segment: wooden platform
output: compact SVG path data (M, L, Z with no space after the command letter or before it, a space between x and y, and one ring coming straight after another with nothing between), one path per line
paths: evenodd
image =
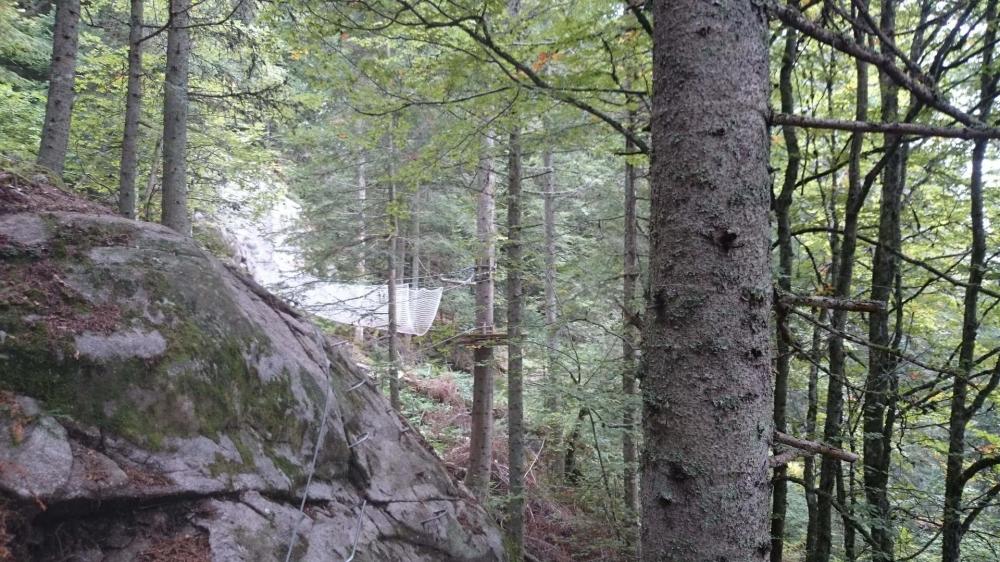
M463 334L455 337L454 342L458 344L473 347L491 347L507 345L507 334L504 332L491 332L489 333L473 333Z

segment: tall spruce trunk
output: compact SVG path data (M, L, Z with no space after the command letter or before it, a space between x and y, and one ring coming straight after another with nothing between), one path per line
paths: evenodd
M773 202L776 218L779 256L778 285L783 291L790 292L792 288L793 261L794 257L791 233L790 211L792 200L798 177L801 158L796 130L792 127L785 126L782 130L787 152L787 162L780 190ZM787 394L792 354L792 345L787 310L779 304L776 308L776 356L774 388L774 405L773 420L776 431L787 432ZM771 562L782 562L783 554L788 486L786 465L774 469L771 530ZM793 115L795 108L792 75L798 44L797 32L790 28L785 31L785 41L779 77L781 112Z
M525 504L523 474L525 469L524 436L522 321L523 309L523 253L521 228L522 216L522 161L520 131L516 127L509 137L508 190L508 211L507 215L508 239L506 244L507 262L507 309L508 365L507 375L509 482L508 515L508 551L511 562L521 562L524 558L524 510Z
M136 218L137 195L136 190L138 156L139 124L141 113L142 46L143 16L143 0L131 0L128 64L128 75L125 116L119 174L119 212L122 216L132 219Z
M968 399L970 380L975 368L975 352L979 323L978 296L985 276L987 243L984 213L983 188L983 169L988 141L976 140L972 153L972 168L970 182L970 215L972 230L972 243L968 281L964 297L962 340L959 352L959 370L954 379L950 409L948 453L946 468L942 534L942 562L961 562L961 542L973 519L964 520L963 503L964 487L974 473L967 475L965 465L966 427L983 403L981 393L969 404ZM993 68L998 25L997 0L988 0L986 7L987 28L980 88L979 115L984 122L988 122L993 104L997 96L997 73ZM991 383L995 387L997 374L993 374L990 383L979 389L980 393L989 392Z
M643 528L641 549L644 560L748 561L768 559L770 486L768 460L772 429L771 349L769 330L772 296L769 261L768 86L768 57L765 9L751 0L710 3L699 0L654 3L653 159L650 234L650 300L644 335L643 420L645 450L642 465Z
M895 419L896 370L898 363L894 354L889 351L893 343L890 331L890 308L886 308L869 314L869 340L875 345L869 348L868 375L865 384L863 400L863 458L864 490L869 512L873 562L891 562L894 558L894 535L888 491L891 444ZM871 300L886 302L890 300L898 270L897 253L900 249L900 214L905 178L906 144L892 150L899 136L886 134L883 145L890 151L882 175L878 243L873 260L871 282ZM879 71L882 122L896 122L899 118L899 88L885 72ZM880 28L883 34L890 39L895 38L895 3L891 0L884 0L881 7ZM883 45L884 52L888 53L888 47Z
M558 415L557 420L561 420L562 394L563 390L560 382L564 380L559 373L559 343L558 305L556 289L557 275L556 184L554 160L551 148L547 146L543 153L543 166L545 171L542 178L543 188L544 270L544 284L546 339L545 408L547 412ZM558 421L553 424L552 444L550 450L559 452L552 456L551 472L558 478L564 477L565 471L565 456L562 452L564 440L562 421Z
M636 291L639 272L637 237L638 230L636 185L637 175L635 165L626 160L624 172L624 197L623 300L622 377L622 398L624 405L622 412L622 431L623 479L627 522L635 529L630 535L634 543L639 529L638 460L636 437L637 431L637 418L634 397L636 389L636 357L640 339L638 327L640 314L636 306ZM626 152L634 152L634 143L626 139ZM630 113L630 124L633 119Z
M390 396L390 402L394 410L400 411L399 375L398 377L399 365L398 318L397 271L398 222L394 211L390 211L390 231L387 252L387 293L388 301L387 305L388 321L387 325L388 339L388 363L387 377L389 382ZM396 198L394 181L390 180L389 185L389 201L391 209L395 207Z
M843 233L835 259L834 298L850 298L857 240L858 219L861 208L866 197L861 170L862 149L864 140L862 133L854 133L851 140L848 174L848 192L845 204ZM834 447L840 447L842 440L842 429L844 402L844 379L846 372L846 355L843 338L838 334L844 330L847 319L847 311L838 308L831 315L832 334L829 340L829 370L823 440ZM807 553L806 562L829 562L832 550L832 509L837 476L840 471L840 461L828 456L823 456L820 462L819 483L817 490L815 536L815 548ZM868 64L856 59L856 121L866 121L868 112ZM862 41L862 34L858 30L854 39Z
M475 311L477 328L484 333L492 333L494 325L495 212L495 178L492 158L493 140L487 133L482 156L479 161L477 174L479 186L476 223L479 253L476 263ZM469 465L464 482L480 502L485 502L489 489L492 459L493 399L493 348L488 346L474 347L473 390L473 400L471 418Z
M552 151L548 147L543 153L544 175L542 179L543 187L543 200L544 272L544 286L547 360L546 365L546 408L550 411L558 411L559 406L557 374L558 332L558 307L556 291L556 257L557 249L556 245L555 174Z
M392 117L392 127L388 136L389 161L388 166L388 206L389 234L387 256L388 336L388 376L390 392L390 403L396 411L400 411L399 366L398 307L397 282L400 276L398 271L399 253L399 228L397 203L396 174L396 159L398 155L395 144L394 135L398 127L398 114L394 113Z
M418 289L421 284L420 263L421 241L421 199L423 192L423 188L419 185L414 193L411 211L411 226L410 243L411 247L410 260L410 275L411 285L413 289Z
M37 164L49 170L57 176L62 177L68 148L74 93L75 71L77 56L80 13L80 0L58 0L53 33L53 45L51 57L45 118L43 123Z
M161 214L161 223L184 235L190 235L191 227L188 215L186 164L188 101L188 72L191 43L189 28L191 0L169 0L170 26L168 30L166 70L164 87L163 130L163 172Z
M357 184L358 224L358 235L357 239L358 247L358 272L359 278L363 280L367 273L367 245L366 240L367 234L366 215L367 185L367 180L364 161L365 155L362 153L359 158L362 162L357 165L356 180ZM358 346L363 345L364 341L364 326L356 326L354 329L354 341Z

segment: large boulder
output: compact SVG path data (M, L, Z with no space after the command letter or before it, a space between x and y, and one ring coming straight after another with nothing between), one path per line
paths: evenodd
M18 189L0 179L0 524L0 559L6 547L17 560L287 560L325 561L503 560L502 536L484 511L450 475L424 440L399 417L344 351L344 343L327 338L315 326L239 272L224 265L184 237L157 225L126 220L48 193L62 204L14 205L53 188L34 186Z

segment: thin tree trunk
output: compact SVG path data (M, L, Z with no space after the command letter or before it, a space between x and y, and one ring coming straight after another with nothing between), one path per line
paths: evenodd
M814 364L810 366L807 387L807 408L805 424L805 432L807 440L815 440L818 410L818 383L819 365L823 356L821 328L817 325L813 330L811 351L810 353ZM803 476L807 513L806 552L810 552L815 548L817 500L815 474L815 457L807 456L803 461ZM827 324L828 316L828 309L819 309L817 323L821 325Z
M508 360L507 379L508 425L508 462L509 466L508 489L508 553L510 562L523 562L525 555L525 524L524 515L525 503L524 474L525 466L524 433L523 374L523 343L522 339L523 293L522 200L522 156L521 133L516 110L513 114L513 124L508 141L507 243L506 247ZM516 22L521 0L508 0L508 13Z
M847 562L853 562L857 559L856 550L856 540L854 527L851 523L851 518L854 512L854 504L853 465L849 465L848 469L849 473L849 484L845 486L843 472L843 465L837 464L836 487L837 500L842 509L841 516L843 528L843 535L844 557Z
M564 459L565 471L564 480L567 484L572 485L578 484L582 474L578 464L577 455L577 450L580 445L580 437L583 422L590 414L588 407L583 407L578 411L578 415L574 423L566 444L565 461Z
M848 193L845 205L844 233L840 245L835 276L834 293L835 298L846 298L850 296L857 239L858 218L865 196L861 173L861 163L863 144L863 132L852 135L848 176ZM844 330L847 318L847 311L838 309L832 312L831 328L834 332L829 341L829 362L830 374L828 383L823 441L835 447L840 447L842 440L842 424L844 401L844 380L846 372L844 341L838 334ZM820 475L817 493L817 507L815 549L807 554L807 562L829 562L832 548L832 503L839 463L835 458L824 456L820 462ZM867 121L868 95L868 64L860 60L856 60L857 85L856 90L856 120ZM857 30L855 40L863 40Z
M523 353L521 337L523 302L523 255L521 227L522 158L521 151L520 131L515 127L509 138L508 196L507 280L508 388L507 396L508 410L509 499L508 504L508 550L511 562L521 562L524 557L524 508L525 504L523 479L524 465Z
M964 474L965 436L967 426L976 412L975 401L971 407L968 403L969 379L975 368L975 350L979 324L978 297L986 269L986 236L983 195L983 168L987 146L987 140L976 140L972 154L972 169L970 181L970 214L972 229L972 245L970 259L969 279L964 298L962 340L959 352L959 370L954 379L949 419L949 444L946 468L942 534L942 562L961 562L961 542L967 529L963 523L962 505L964 489L967 479ZM986 7L987 28L983 58L979 112L981 120L989 120L992 105L997 96L997 74L993 69L998 20L997 0L988 0Z
M161 223L182 234L190 235L191 227L188 215L186 164L188 98L188 70L191 45L189 30L191 0L170 0L169 7L171 20L167 41L167 57L164 89L163 168Z
M642 470L643 527L641 549L644 559L698 561L720 560L759 561L769 559L769 450L772 431L771 350L769 332L772 288L769 263L768 80L767 18L761 5L750 0L711 3L699 0L654 3L653 159L650 234L650 300L644 339L643 420L645 449Z
M885 350L892 345L889 321L890 311L887 307L869 314L869 339L874 345L869 348L869 373L865 384L863 412L864 489L869 514L873 562L891 562L894 558L894 536L888 492L889 470L891 459L891 441L895 417L894 392L897 361L892 353ZM879 224L879 243L876 247L872 267L871 300L888 301L893 293L893 284L898 272L898 260L896 256L900 246L900 214L905 178L906 144L888 154L882 178ZM882 122L894 122L898 120L898 86L884 72L879 71ZM895 37L895 5L893 0L883 0L879 25L882 33L891 40ZM884 145L889 150L897 143L898 135L885 134ZM882 45L888 55L888 47Z
M492 333L494 324L494 280L493 275L495 264L495 181L492 157L493 142L487 133L482 155L478 165L479 191L476 222L479 251L476 266L476 286L475 291L476 325L483 333ZM473 389L473 401L471 419L469 467L466 474L465 483L480 502L485 502L489 491L492 458L493 354L492 347L482 346L474 348Z
M131 0L127 92L119 181L119 211L122 216L132 219L136 219L136 206L137 202L136 185L138 157L139 123L141 112L142 44L143 0Z
M791 281L794 255L791 235L790 208L799 173L800 152L796 130L791 127L782 127L787 153L787 163L780 192L773 200L776 218L779 256L778 285L784 292L791 292L792 285ZM774 405L773 420L776 431L787 432L787 391L792 355L789 334L790 329L786 307L779 304L776 308L776 364L774 388ZM783 465L774 469L771 530L771 562L782 562L783 556L788 485L787 478L787 466ZM795 110L792 72L796 55L798 40L796 32L789 27L786 32L782 64L779 75L779 89L782 112L792 114Z
M156 192L156 181L159 176L159 167L162 162L162 150L163 138L162 135L157 138L151 157L150 167L144 192L145 202L143 206L143 220L150 221L152 218L152 204L154 200Z
M420 261L421 239L421 222L420 213L423 188L419 185L415 192L411 211L412 215L410 243L411 247L411 254L410 258L411 262L410 270L411 276L411 285L413 289L419 288L421 284Z
M561 399L562 388L560 384L558 353L559 345L558 306L556 291L557 267L556 199L555 201L556 181L552 150L548 145L543 153L543 166L545 171L542 179L543 189L544 273L545 320L546 330L545 408L547 412L558 415L561 420ZM551 472L558 478L563 478L565 474L564 435L561 421L554 423L552 450L560 452L552 458Z
M388 334L389 338L388 347L389 363L388 374L390 393L390 403L395 410L400 411L399 376L399 364L398 311L397 279L398 239L399 232L395 170L395 161L397 157L397 153L393 136L398 126L398 115L394 113L392 117L392 127L388 136L389 151L388 182L388 207L389 229L387 274L388 280L387 290L388 294Z
M819 534L819 508L818 489L816 479L816 459L808 456L804 462L804 478L806 482L806 498L809 517L807 525L805 556L807 562L815 559ZM835 170L831 177L831 187L826 206L826 221L830 228L829 242L831 262L823 282L831 288L837 283L841 252L839 218L837 211L837 201L839 194L839 175ZM810 371L809 404L807 414L807 434L811 440L817 438L816 427L818 411L818 372L821 359L821 344L824 339L818 326L813 331L813 351L814 363ZM835 107L833 97L836 62L836 52L831 50L826 71L825 89L828 113L833 114ZM820 309L820 323L825 326L829 320L829 310ZM836 151L837 139L836 134L830 133L829 146L832 151ZM828 161L833 162L838 156L836 152L832 152ZM828 338L826 350L830 354Z
M552 151L547 147L543 154L544 175L542 179L543 185L543 215L545 260L544 283L547 360L546 365L546 409L551 412L557 412L559 408L559 388L557 375L558 331L558 307L556 291L556 260L557 256L556 233L555 189L556 185Z
M367 180L365 171L364 154L359 157L363 161L357 165L357 187L358 219L358 243L359 247L358 256L358 273L360 278L363 279L367 273L366 260L366 253L367 251L365 239L367 235L366 215L365 210L367 195ZM354 332L354 340L357 345L363 345L364 341L364 326L356 326Z
M638 469L638 453L636 439L637 416L633 402L636 388L636 354L639 344L638 323L640 314L636 307L636 290L639 270L637 240L638 224L637 217L636 170L634 164L626 160L624 172L624 210L623 323L622 351L623 355L622 378L622 399L624 404L622 416L623 432L622 436L623 476L627 522L634 528L630 536L636 544L639 525ZM633 143L626 139L626 152L633 152L635 148ZM629 119L631 125L635 116L630 112Z
M53 33L53 45L51 58L46 109L37 161L38 165L51 171L57 176L62 177L68 146L74 97L73 91L78 47L78 37L80 13L80 0L58 0Z

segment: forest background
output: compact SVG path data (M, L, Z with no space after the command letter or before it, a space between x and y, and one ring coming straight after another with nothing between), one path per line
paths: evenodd
M475 446L470 445L473 359L455 337L479 326L473 286L488 277L497 281L497 330L506 330L510 294L525 299L518 347L524 355L524 430L508 427L507 376L497 376L490 508L508 528L517 526L505 504L513 483L506 435L523 434L521 467L527 504L525 550L545 560L633 558L639 543L638 482L642 317L648 308L649 150L653 15L642 4L599 2L360 2L203 0L185 9L192 46L185 98L187 189L195 236L208 248L227 253L211 222L224 208L262 209L286 194L303 207L296 241L312 274L347 282L382 282L391 277L422 286L448 286L437 326L427 338L404 342L396 360L385 337L370 336L363 346L378 372L402 371L400 407L426 433L457 475L464 476ZM858 453L857 463L775 452L771 560L999 560L1000 420L997 413L1000 337L997 321L1000 196L996 188L996 148L987 141L998 86L996 0L770 3L773 274L775 287L774 424L778 431ZM82 2L68 150L59 180L86 196L117 206L124 172L133 174L135 214L147 221L161 216L167 30L180 12L163 0ZM45 0L0 2L0 154L5 168L33 175L46 109L56 7ZM121 161L129 74L130 18L138 2L142 13L141 86L136 160L127 171ZM495 189L496 209L484 219L482 193ZM500 251L496 269L482 252L495 245ZM505 222L513 201L520 222ZM500 350L491 365L507 369Z

